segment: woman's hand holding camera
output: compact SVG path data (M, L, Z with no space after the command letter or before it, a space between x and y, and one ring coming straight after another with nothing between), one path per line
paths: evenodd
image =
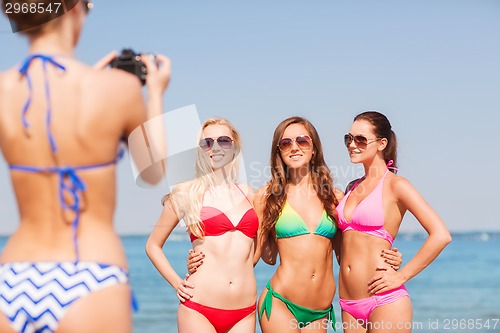
M149 94L154 95L159 95L161 96L166 89L170 81L171 71L171 62L169 58L163 55L159 54L155 54L154 58L149 54L141 54L141 60L147 68L147 73L146 84L148 88Z

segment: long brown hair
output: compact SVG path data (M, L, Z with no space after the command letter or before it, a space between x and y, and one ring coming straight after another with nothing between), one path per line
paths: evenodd
M283 161L278 147L278 143L287 127L293 124L299 124L303 125L312 139L314 153L310 162L311 178L314 188L326 211L330 218L336 223L337 215L334 208L338 203L334 193L333 182L331 174L329 169L325 162L321 142L318 133L314 126L305 118L295 116L284 120L279 124L275 130L272 142L270 162L271 168L271 178L266 185L264 214L261 229L261 237L271 236L270 232L274 227L278 218L281 213L287 195L286 190L289 179L289 169Z
M366 111L356 116L353 121L364 120L368 122L373 126L375 134L377 138L386 138L388 141L387 145L383 151L384 160L386 164L392 160L392 164L390 170L395 173L397 168L397 140L396 136L388 119L385 115L379 112L375 111Z

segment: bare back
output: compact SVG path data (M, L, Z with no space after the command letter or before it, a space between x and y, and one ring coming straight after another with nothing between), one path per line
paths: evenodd
M41 60L33 60L28 71L32 84L32 100L25 117L30 127L25 130L21 118L23 106L30 95L26 78L20 75L16 67L0 75L0 148L8 164L37 167L94 165L114 161L122 137L127 134L146 117L139 84L135 78L117 71L102 71L94 70L69 57L54 57L60 64L66 67L66 71L62 71L47 63L47 74L50 90L50 101L46 97L44 77ZM62 209L59 197L59 175L55 173L33 173L11 170L10 174L19 209L20 226L11 237L2 254L1 261L73 260L75 256L70 222L76 217L73 212ZM79 195L81 211L78 230L80 259L104 262L126 266L125 257L119 239L112 226L116 195L115 164L103 167L77 171L78 176L84 183L86 189ZM48 102L52 107L50 127L57 146L57 152L53 153L49 145L46 121ZM72 199L66 194L65 201L71 205Z

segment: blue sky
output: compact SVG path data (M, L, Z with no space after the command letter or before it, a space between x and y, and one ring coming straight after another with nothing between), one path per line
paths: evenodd
M264 183L273 129L283 118L300 114L312 121L320 133L327 161L334 173L337 186L343 189L350 180L360 175L361 169L350 164L342 139L355 115L364 110L375 109L388 116L399 139L399 174L409 179L437 211L452 231L500 229L499 218L492 213L500 197L498 190L500 183L496 174L500 159L497 146L500 115L500 3L496 0L437 0L267 1L140 1L96 0L94 8L88 18L77 51L77 56L91 65L110 50L131 47L138 51L164 53L172 59L172 80L165 97L165 113L194 103L201 120L214 116L223 116L232 121L240 131L243 138L247 181L256 188ZM135 185L129 162L125 161L119 168L119 196L116 225L120 233L149 233L161 211L160 198L167 190L166 185L145 189ZM21 61L26 53L27 43L23 38L10 32L8 21L3 16L0 20L0 70L4 70ZM11 233L16 226L17 213L5 163L0 164L0 233ZM421 230L420 224L408 215L402 225L404 232Z

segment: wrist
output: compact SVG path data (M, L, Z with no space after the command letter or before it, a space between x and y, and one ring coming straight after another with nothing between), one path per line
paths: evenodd
M148 95L147 93L148 99L148 101L161 101L163 96L163 94L161 90L153 89L148 89Z
M397 273L399 273L403 281L403 285L405 283L411 278L410 275L406 274L403 270L401 270Z

